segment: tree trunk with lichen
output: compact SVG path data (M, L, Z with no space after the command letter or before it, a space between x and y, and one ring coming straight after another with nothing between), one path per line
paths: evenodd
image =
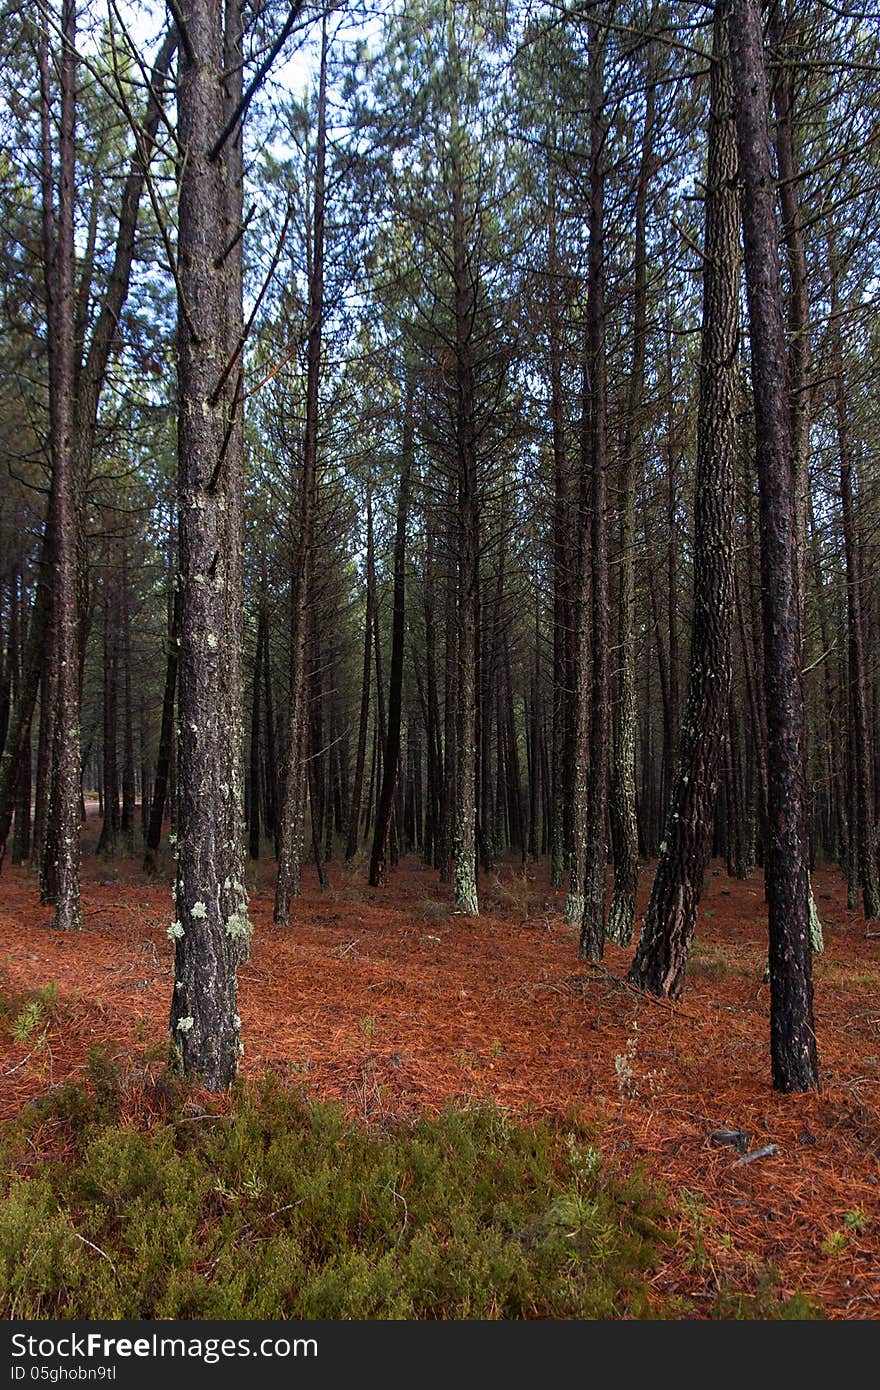
M644 390L647 317L647 192L652 168L655 115L655 88L649 56L643 140L636 193L633 316L633 348L620 471L619 587L618 600L618 642L620 666L609 806L614 882L608 921L608 937L620 945L629 946L633 933L639 870L636 807L635 751L637 730L635 632L635 510L636 499L635 456L639 427L639 416Z
M51 135L51 85L48 27L43 33L40 49L43 209L43 232L49 363L49 421L52 473L47 530L52 542L49 554L51 594L48 652L52 694L51 753L46 839L41 879L55 908L54 925L60 929L78 929L82 926L79 889L80 779L79 716L79 610L77 584L77 548L75 448L75 261L74 216L75 184L76 15L74 0L64 0L61 19L60 50L57 60L61 88L56 207Z
M226 1089L236 1076L240 1046L236 968L249 935L242 844L241 769L243 742L239 681L241 591L239 515L241 479L240 381L230 345L240 319L240 269L229 249L230 218L234 216L240 134L211 157L233 99L223 85L223 69L238 34L238 12L231 7L226 16L217 0L189 0L183 11L188 43L181 55L178 88L178 138L180 144L178 378L179 399L178 476L180 631L179 659L178 840L175 897L175 980L170 1019L173 1063L180 1072L212 1091Z
M476 874L476 795L476 695L479 583L479 525L476 489L477 463L472 336L476 290L468 264L462 178L456 163L454 170L452 194L453 215L452 244L455 333L455 437L458 467L458 522L459 551L457 724L456 728L455 829L453 884L455 912L473 916L479 913Z

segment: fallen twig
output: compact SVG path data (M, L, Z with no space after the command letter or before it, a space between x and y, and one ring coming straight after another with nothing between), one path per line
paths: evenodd
M13 1074L26 1064L29 1059L38 1051L45 1041L50 1024L47 1021L40 1035L31 1051L14 1066L3 1071L3 1076L9 1076Z
M761 1159L778 1155L779 1151L778 1146L774 1144L769 1144L744 1156L733 1163L730 1168L736 1168L750 1164Z
M615 975L605 966L599 962L589 962L589 968L608 979L612 984L651 1004L665 1008L677 1016L681 1016L699 1022L698 1016L688 1011L675 1002L661 997L656 996L633 985L627 980Z

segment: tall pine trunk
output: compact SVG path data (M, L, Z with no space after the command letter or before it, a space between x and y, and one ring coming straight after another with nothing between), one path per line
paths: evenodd
M45 869L55 910L54 923L58 929L78 929L82 926L79 889L80 821L79 678L79 612L77 578L77 524L74 426L75 396L75 258L74 229L75 172L76 23L75 0L65 0L62 9L59 65L61 92L61 110L58 143L57 214L55 210L50 125L50 60L48 35L44 36L40 53L43 180L43 218L49 366L49 410L52 475L49 506L50 516L51 615L48 657L52 670L53 717L51 724L51 760Z
M591 130L589 242L588 356L592 395L590 427L590 458L592 483L590 543L591 591L591 644L590 741L587 820L584 865L584 900L579 949L581 959L600 960L604 951L606 883L609 744L610 723L608 709L609 663L609 627L607 493L608 451L607 428L607 381L605 327L605 269L604 224L606 137L604 97L605 34L595 19L591 28Z
M370 690L372 663L372 639L375 603L375 579L373 542L372 493L368 482L366 500L367 543L366 550L366 585L361 695L356 756L350 806L345 856L347 863L358 853L360 821L370 704Z
M627 397L619 491L620 530L619 587L618 602L619 694L615 726L610 799L610 822L614 871L614 886L608 921L608 937L626 947L633 935L639 869L636 806L635 751L637 734L635 608L635 515L636 495L635 456L639 438L640 409L644 393L647 319L647 193L652 170L655 117L655 88L649 54L643 140L636 192L633 313L633 353Z
M388 720L383 763L383 778L378 799L369 873L369 886L379 886L387 881L388 834L391 822L394 796L399 774L405 631L405 559L410 480L413 455L413 384L411 377L407 382L394 547L392 642L389 683Z
M226 1089L236 1076L240 1045L236 968L249 935L242 838L241 771L243 736L240 689L241 595L238 518L241 486L240 429L241 390L233 341L240 318L240 270L228 234L235 205L241 147L239 130L216 149L235 96L223 87L223 71L238 45L239 13L232 5L225 16L219 0L186 0L183 15L189 42L181 56L178 86L178 138L182 154L179 193L178 442L178 493L180 624L179 666L178 849L175 891L176 919L170 930L175 942L174 989L169 1023L175 1067L210 1090Z
M814 1021L805 803L804 726L795 495L787 375L787 347L782 317L774 186L770 155L769 107L761 21L756 0L731 0L729 26L739 164L743 183L743 236L751 343L759 501L764 670L768 734L768 779L766 881L769 922L769 961L771 1004L771 1063L774 1088L785 1091L803 1091L819 1084Z
M733 592L733 509L736 443L736 396L738 372L739 220L736 149L726 25L726 2L716 7L713 37L706 192L700 382L695 493L694 594L687 702L679 735L677 761L661 849L645 923L628 978L656 995L680 996L711 846L718 773L727 717L731 672L730 616Z
M831 332L835 411L839 459L846 580L850 707L852 716L853 778L856 804L855 817L858 827L855 858L865 917L870 920L880 916L880 893L878 885L873 766L871 744L865 644L864 593L860 548L855 515L854 467L844 366L839 295L839 268L832 243L831 249Z
M327 27L325 15L322 31L311 265L308 313L306 407L300 504L299 537L294 585L291 644L290 711L284 762L284 793L280 816L279 853L273 918L278 925L290 925L290 900L300 894L303 855L308 735L308 686L306 664L308 637L318 438L318 422L324 300L325 182L327 77Z
M168 796L170 768L173 754L175 697L177 685L178 657L180 638L180 590L175 588L169 634L158 752L145 840L144 872L151 875L156 873L162 828Z
M476 875L477 826L476 741L477 655L479 595L479 531L477 485L477 451L472 337L476 292L468 262L462 175L456 162L452 192L453 216L452 240L455 334L455 436L458 470L458 518L459 522L458 665L456 741L457 749L455 787L454 911L467 915L479 914Z

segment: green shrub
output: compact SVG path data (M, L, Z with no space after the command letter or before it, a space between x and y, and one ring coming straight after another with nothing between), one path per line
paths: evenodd
M787 1297L779 1292L779 1274L774 1266L768 1266L761 1270L755 1292L746 1292L724 1285L719 1292L711 1316L716 1319L739 1320L821 1320L824 1314L799 1292Z
M639 1180L621 1180L604 1172L586 1133L547 1124L519 1127L495 1109L455 1110L409 1127L366 1130L333 1106L315 1105L273 1082L235 1088L228 1108L204 1109L184 1089L154 1085L164 1103L146 1110L140 1127L118 1123L119 1080L105 1055L90 1060L88 1085L59 1087L25 1113L4 1137L7 1162L0 1222L0 1315L24 1318L444 1318L607 1317L651 1315L647 1278L665 1238L663 1197ZM46 1145L64 1145L63 1161Z

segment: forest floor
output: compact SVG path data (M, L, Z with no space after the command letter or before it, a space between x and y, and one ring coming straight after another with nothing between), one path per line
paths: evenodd
M329 865L331 888L322 893L309 875L290 930L272 925L272 863L250 864L253 958L239 973L245 1074L268 1072L319 1097L340 1101L366 1123L380 1124L457 1104L491 1101L516 1119L576 1115L593 1127L607 1166L625 1173L641 1165L664 1189L675 1234L653 1279L658 1302L688 1299L696 1315L715 1306L720 1288L758 1289L772 1279L780 1296L801 1292L828 1318L875 1318L880 1312L880 943L867 937L861 913L847 911L845 887L836 871L819 869L812 880L825 927L826 951L815 963L816 1019L823 1090L806 1096L780 1096L770 1087L765 911L761 878L732 881L717 862L710 868L683 1002L676 1006L648 999L622 983L631 952L609 945L604 969L578 963L576 934L562 922L561 903L540 868L506 865L481 880L481 918L453 917L448 890L414 860L397 868L387 889L369 890L364 866ZM170 882L147 883L135 861L100 861L92 855L83 864L84 931L74 936L53 933L30 872L5 867L0 885L0 989L14 992L56 986L59 999L41 1046L0 1033L0 1120L62 1080L82 1075L89 1046L104 1041L130 1075L159 1065L164 1052L172 970ZM737 1167L738 1152L710 1141L718 1128L746 1131L750 1152L772 1144L779 1151ZM642 874L642 896L651 888L648 868Z

